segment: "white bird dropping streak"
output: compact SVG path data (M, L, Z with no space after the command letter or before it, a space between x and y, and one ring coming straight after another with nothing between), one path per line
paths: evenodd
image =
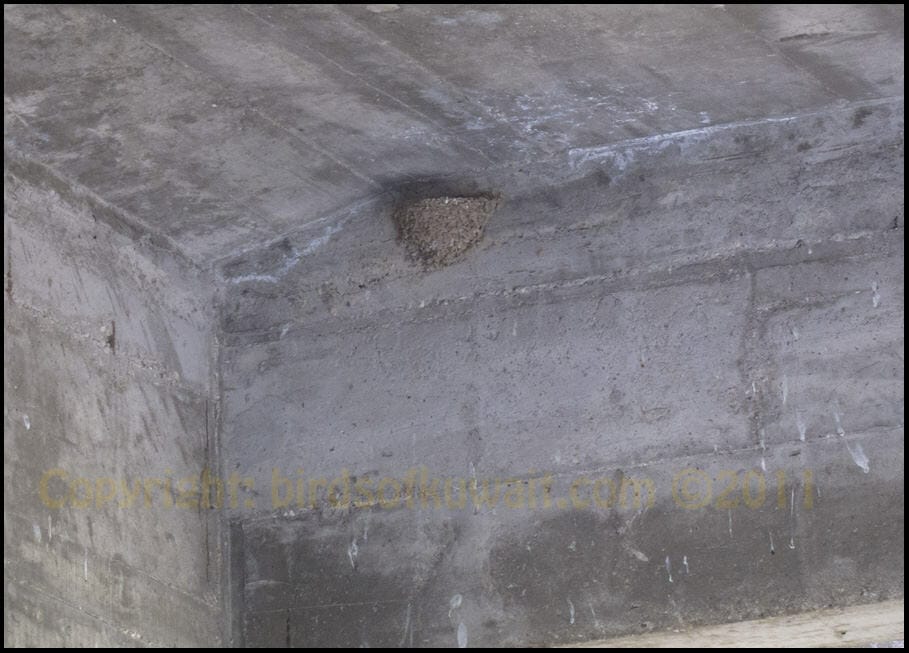
M462 595L458 594L454 594L450 599L448 616L451 618L453 612L459 608L462 604Z
M359 552L359 548L357 544L356 537L348 547L347 552L348 557L352 568L356 568L356 560Z
M468 631L466 625L461 621L458 626L457 633L457 640L459 648L467 648L468 640Z
M866 474L870 472L870 462L863 450L863 449L860 443L851 443L847 441L846 444L848 450L855 464Z

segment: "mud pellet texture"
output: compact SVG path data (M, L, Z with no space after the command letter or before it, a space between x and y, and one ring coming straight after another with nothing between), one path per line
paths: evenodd
M394 214L400 238L412 256L430 268L446 266L461 258L467 251L482 239L485 225L500 203L498 198L489 196L465 197L451 197L447 196L411 201L398 207Z

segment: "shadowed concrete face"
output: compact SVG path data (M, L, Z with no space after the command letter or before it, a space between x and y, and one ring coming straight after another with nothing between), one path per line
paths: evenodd
M18 6L5 8L5 325L7 642L11 644L482 645L561 643L889 599L903 593L903 11L902 7L448 6ZM206 468L219 477L212 504L137 510L112 499L52 508L39 495L42 473L61 468L73 478L180 478Z

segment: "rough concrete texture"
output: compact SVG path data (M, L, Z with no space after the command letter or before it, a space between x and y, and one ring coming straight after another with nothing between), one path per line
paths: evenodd
M219 523L214 514L172 507L144 508L142 495L129 504L111 497L105 478L114 483L153 476L181 478L210 464L216 434L211 359L213 313L210 290L199 271L112 229L105 221L120 220L116 212L41 166L13 165L7 169L5 180L5 490L4 494L5 644L15 646L49 646L198 645L221 640ZM75 478L89 479L88 485L76 485L76 501L65 500ZM47 488L50 504L40 494L41 480L50 472Z
M903 596L903 125L903 7L880 6L70 6L5 8L5 641L14 645L156 644L469 646L562 643L876 601ZM206 468L244 479L238 499L215 509L50 508L39 499L40 474L54 467L81 477L176 477ZM434 198L476 198L486 192L508 197L491 216L415 260L401 243L400 209ZM408 471L422 468L471 492L496 477L515 493L552 474L551 506L426 505ZM401 479L404 502L334 507L327 487L314 507L295 500L297 478L344 479ZM629 500L560 506L581 477L613 485ZM693 508L676 481L684 470L715 488L710 500ZM643 483L640 503L621 490L631 477Z

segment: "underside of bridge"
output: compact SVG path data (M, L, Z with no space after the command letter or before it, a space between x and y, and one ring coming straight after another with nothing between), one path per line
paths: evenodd
M904 580L903 6L348 5L344 6L8 5L5 9L4 494L5 642L13 646L489 646L570 644L901 600Z

